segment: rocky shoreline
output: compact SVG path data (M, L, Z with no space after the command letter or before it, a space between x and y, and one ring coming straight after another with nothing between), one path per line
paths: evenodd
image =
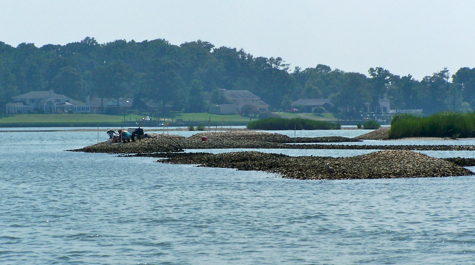
M237 132L199 133L189 137L160 134L138 141L127 143L112 144L105 142L71 151L107 153L142 156L164 157L158 162L178 164L195 164L207 167L235 168L239 170L253 170L279 174L285 178L304 179L365 179L384 178L437 177L471 175L475 174L461 166L475 166L475 160L462 158L444 159L433 158L413 151L418 150L475 150L475 146L469 145L362 145L340 144L344 142L357 142L365 138L326 137L292 138L281 134L249 131ZM199 153L182 153L187 149L238 149L343 149L366 150L382 150L359 156L344 158L320 157L309 156L293 157L280 154L269 154L258 152L235 152L219 154ZM385 131L381 130L370 137L379 137ZM202 137L206 137L206 141L202 141Z

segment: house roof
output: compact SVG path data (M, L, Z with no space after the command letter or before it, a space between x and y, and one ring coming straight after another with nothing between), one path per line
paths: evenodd
M76 100L72 99L69 99L69 101L67 101L75 106L89 106L89 104Z
M260 99L260 98L247 90L223 90L224 96L229 99Z
M54 93L51 89L50 91L33 91L23 94L19 95L13 98L24 99L35 99L42 98L40 99L46 98L63 99L67 99L69 98L64 95L62 95Z
M13 98L17 100L26 99L39 99L38 104L40 105L44 104L49 101L53 101L54 103L54 100L58 99L62 101L68 102L73 105L78 106L87 106L87 104L83 102L69 98L67 96L54 93L55 92L51 90L49 91L32 91L15 97Z
M122 107L132 107L134 99L132 98L119 98L119 106ZM111 98L104 98L104 107L117 107L117 99ZM101 107L101 98L100 98L95 97L90 100L90 105L92 108L96 108Z
M71 106L75 105L69 102L65 102L61 104L57 104L57 106Z
M292 105L311 106L321 106L327 103L331 105L333 105L330 101L330 99L298 99L292 103Z
M6 106L7 107L29 107L29 106L24 104L21 102L15 102L11 103L7 103Z

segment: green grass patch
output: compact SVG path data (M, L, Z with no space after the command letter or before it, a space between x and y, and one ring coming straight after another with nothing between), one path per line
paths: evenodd
M80 127L85 126L122 126L124 120L130 122L141 121L144 116L132 114L124 115L86 114L0 114L0 127L20 127L24 126L33 127L71 127L75 126ZM205 113L175 113L166 117L150 116L154 121L158 119L163 122L176 122L179 118L186 124L193 123L195 126L199 124L207 126L209 121L212 126L217 125L245 125L252 120L257 120L257 118L244 117L240 115L221 115ZM317 117L312 114L278 113L284 115L287 119L305 117L314 120L332 118L331 114L325 114Z
M268 118L266 119L258 120L247 123L247 129L277 130L294 130L292 129L300 130L316 130L335 129L339 129L341 128L340 124L324 121L318 121L299 118L288 119L284 118Z
M250 118L235 114L236 115L223 115L204 113L180 113L176 115L175 114L174 119L181 119L185 122L203 122L203 124L207 124L209 119L210 121L214 123L218 123L223 122L223 118L225 123L245 123L250 121Z
M86 114L2 114L0 117L0 127L21 127L25 126L32 127L70 127L75 126L79 127L84 126L122 126L124 121L131 122L141 121L145 116L132 114L124 115ZM168 122L176 121L177 119L181 119L185 122L193 122L199 124L208 125L208 121L210 120L212 125L219 125L223 124L223 118L225 125L232 125L236 124L243 125L250 121L250 118L237 115L220 115L205 113L179 113L169 117L160 117L150 116L151 119L155 121Z
M391 127L389 133L389 137L394 139L408 137L443 137L460 138L475 137L475 113L466 113L442 112L427 117L423 117L404 114L394 116L391 122Z
M313 120L330 121L337 121L333 114L329 113L323 113L320 115L316 115L312 113L296 113L278 112L273 113L276 114L280 116L282 118L292 119L293 118L301 118Z
M124 116L96 114L13 114L9 115L0 115L0 126L80 126L101 125L120 124L123 120L132 121L140 120L144 117L136 115L128 115Z

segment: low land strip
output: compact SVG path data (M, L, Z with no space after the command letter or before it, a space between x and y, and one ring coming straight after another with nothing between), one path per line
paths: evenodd
M430 157L426 155L410 151L380 151L358 156L344 158L322 157L309 156L293 157L281 154L271 154L259 152L237 152L216 154L202 153L163 153L154 157L163 157L157 162L176 164L194 164L205 167L234 168L240 170L252 170L278 174L285 178L308 180L337 179L373 179L396 178L439 177L473 175L473 172L447 160Z
M475 150L473 145L460 145L454 146L442 145L345 145L340 143L361 141L353 138L337 137L293 138L279 134L248 131L235 131L233 132L203 133L196 134L190 137L162 134L151 135L152 137L128 143L113 143L105 142L72 151L107 153L121 154L127 156L143 156L160 157L159 162L178 164L194 164L207 167L235 168L239 170L253 170L279 174L285 178L302 179L365 179L388 178L437 177L472 175L475 174L462 166L475 166L475 160L462 158L440 159L414 152L412 150ZM271 149L361 149L382 150L359 156L344 158L322 157L307 156L293 157L280 154L270 154L259 152L235 152L219 154L199 153L182 153L187 149L238 149L236 148Z

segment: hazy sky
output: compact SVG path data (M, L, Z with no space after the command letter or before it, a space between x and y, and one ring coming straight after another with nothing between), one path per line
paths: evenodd
M281 57L293 67L298 66L304 69L322 64L348 72L358 72L366 74L370 67L384 67L394 74L403 75L411 74L419 80L447 67L452 75L461 67L475 67L475 1L471 0L322 0L200 0L143 0L139 1L127 0L0 0L0 40L15 47L22 42L33 43L38 47L48 44L65 44L79 41L88 36L93 37L101 44L119 39L141 41L145 40L164 39L175 45L198 40L208 41L217 47L225 46L244 50L254 56Z

